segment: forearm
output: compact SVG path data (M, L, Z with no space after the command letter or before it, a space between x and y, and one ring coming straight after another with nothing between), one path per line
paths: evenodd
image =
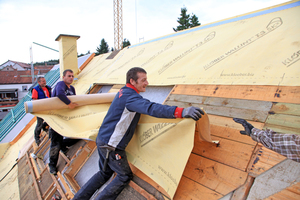
M260 143L267 148L272 150L278 153L298 162L300 162L300 136L296 135L288 134L278 134L275 132L271 130L266 130L266 131L255 128L253 128L250 135L253 140L258 142Z
M67 97L65 94L61 94L57 95L58 98L67 105L69 105L71 102Z

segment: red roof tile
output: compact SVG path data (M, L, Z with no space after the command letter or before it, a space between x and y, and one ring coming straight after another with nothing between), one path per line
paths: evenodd
M0 84L20 84L24 83L28 84L32 83L31 71L29 70L23 71L19 71L15 70L13 71L0 71ZM38 71L34 71L34 74L37 75L38 73Z

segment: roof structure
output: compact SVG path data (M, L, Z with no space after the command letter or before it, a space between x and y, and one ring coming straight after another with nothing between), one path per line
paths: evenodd
M300 10L300 1L292 1L276 6L176 33L139 44L122 50L115 55L103 54L91 59L78 75L78 79L74 84L77 94L98 93L103 88L110 85L109 92L116 92L125 82L125 74L132 66L140 66L146 69L150 86L171 87L168 95L163 97L163 104L185 107L192 105L202 107L209 116L211 139L219 141L219 145L200 140L198 129L195 128L193 145L180 180L174 180L171 171L157 170L154 165L145 158L141 159L133 156L135 160L132 169L135 175L148 184L147 186L134 179L123 194L123 199L168 199L264 199L300 198L299 185L300 180L299 163L287 159L255 142L249 137L240 134L241 126L233 121L233 116L245 119L258 128L269 128L282 133L300 134L300 82L299 39L300 26L298 22ZM9 145L3 144L3 158L0 164L0 176L8 175L3 180L7 184L2 186L8 192L5 197L19 196L25 199L35 198L48 199L56 193L66 199L70 199L83 183L76 179L82 170L86 170L85 176L92 175L91 167L98 164L94 161L95 143L87 139L86 131L79 132L84 140L69 153L69 158L61 154L58 177L51 176L47 171L46 160L49 141L46 135L41 147L36 147L34 143L27 142L32 137L35 122L31 121L22 132L23 137ZM26 140L27 144L19 157L19 168L8 172L16 162L10 158L16 158L17 147L23 146ZM172 185L176 185L175 194L170 193L170 188L160 185L159 174ZM78 117L76 123L80 122L81 130L88 130L90 122ZM19 179L19 195L10 189L14 179ZM45 160L31 158L29 154L40 152ZM72 136L73 132L60 130L60 133L67 137ZM154 170L150 174L145 167L151 166ZM178 155L169 154L170 159L177 159ZM26 180L31 184L25 187ZM156 94L148 96L159 96L158 90ZM23 176L24 172L31 176ZM159 152L160 148L152 149ZM131 148L128 153L132 154Z
M25 63L21 62L14 61L10 60L8 60L8 61L4 63L1 65L0 66L1 69L5 66L9 64L10 65L14 67L14 65L18 65L24 69L27 70L31 68L30 64Z
M15 70L13 71L0 71L0 84L20 84L24 83L28 84L32 83L32 79L31 72L30 70L20 71ZM38 71L34 71L34 75L36 76L38 75Z

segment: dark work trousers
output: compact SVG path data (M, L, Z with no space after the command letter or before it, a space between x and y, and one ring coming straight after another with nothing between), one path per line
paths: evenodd
M51 166L56 168L57 162L58 162L59 152L61 150L63 151L67 149L67 147L74 145L74 144L80 140L81 139L69 139L71 138L64 139L63 136L58 133L50 127L49 130L49 136L51 139L50 149L49 160L49 166Z
M43 118L37 117L37 122L34 133L34 137L36 142L39 142L41 130L43 125L43 121L45 120L41 119Z
M112 200L116 199L121 192L130 181L133 177L133 175L127 160L126 152L124 150L120 150L116 149L115 151L111 151L109 155L109 159L107 167L105 172L102 170L103 168L107 150L99 147L105 145L105 143L97 139L96 142L99 155L99 164L100 170L91 177L81 188L74 196L73 200L86 200L90 199L95 192L104 184L108 181L115 171L117 174L116 176L104 189L94 200ZM116 158L116 154L120 155L121 159L117 160Z

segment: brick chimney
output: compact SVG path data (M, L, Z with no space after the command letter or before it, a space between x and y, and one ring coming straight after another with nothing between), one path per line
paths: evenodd
M70 69L74 72L74 76L76 79L79 71L78 67L77 52L77 39L81 38L79 37L81 36L69 35L61 34L54 40L59 42L59 53L60 61L59 59L60 67L60 74L61 78L63 75L63 71L66 69Z

